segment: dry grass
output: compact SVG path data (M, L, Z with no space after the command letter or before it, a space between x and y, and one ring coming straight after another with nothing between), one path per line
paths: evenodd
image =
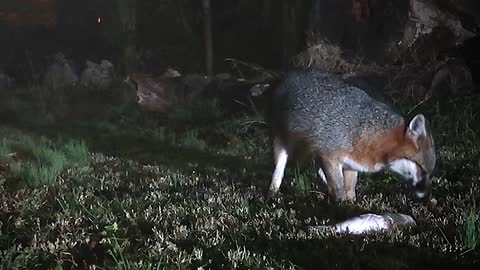
M374 64L366 65L360 58L353 61L346 59L343 54L342 49L338 46L329 42L326 40L311 34L307 40L307 48L292 58L292 65L296 68L316 68L326 72L333 73L347 74L354 73L359 71L366 72L376 71L378 69Z

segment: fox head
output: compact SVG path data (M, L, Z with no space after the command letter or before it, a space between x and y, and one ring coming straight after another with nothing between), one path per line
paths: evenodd
M402 152L403 156L395 160L389 164L390 169L402 176L413 190L417 198L421 200L428 198L431 181L431 175L435 167L436 159L434 141L427 121L423 115L419 114L412 119L405 131L404 137L408 146Z

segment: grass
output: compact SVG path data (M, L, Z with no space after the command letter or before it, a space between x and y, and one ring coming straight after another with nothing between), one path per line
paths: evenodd
M12 165L12 171L15 176L20 178L25 181L27 185L34 187L42 186L46 185L48 186L56 184L56 179L60 174L63 170L65 165L65 161L62 157L58 157L48 165L40 164L34 162L16 163Z
M233 119L228 119L219 123L217 126L217 131L221 137L225 138L226 144L219 150L223 154L234 156L241 156L247 159L268 159L270 154L268 151L263 151L271 146L267 135L266 137L267 125L262 115L256 112L256 113L243 114Z
M471 251L480 248L480 218L479 213L478 211L474 209L469 209L471 210L467 212L467 215L465 227L465 234L464 243L467 250Z
M64 154L66 159L70 161L72 164L86 161L90 153L89 152L88 148L85 143L86 142L81 141L77 141L71 140L63 146L61 150Z
M169 116L169 118L175 121L203 122L207 121L211 121L217 119L221 117L223 113L218 104L218 100L216 98L207 100L203 99L198 99L194 101L189 102L184 105L176 106L173 111Z
M152 131L152 137L154 141L165 144L170 145L175 145L177 141L177 136L175 132L168 129L162 126L153 130Z
M5 250L3 258L0 269L12 269L12 263L14 259L17 255L16 246L12 245L14 246L12 246L6 250Z
M10 152L10 148L5 139L3 139L0 143L0 161L5 160Z
M294 174L293 183L295 190L299 193L304 195L309 193L312 190L310 178L312 176L307 172L300 170L297 166L294 170Z
M49 140L44 137L42 137L35 141L31 136L22 136L9 142L4 141L5 149L16 148L15 158L6 161L10 164L12 176L23 180L27 185L31 187L48 186L55 185L59 176L65 169L80 165L85 162L88 157L89 153L88 149L84 142L78 142L72 140L58 148Z
M201 150L205 149L207 146L204 140L200 139L198 133L199 133L198 129L190 129L185 132L181 138L180 136L179 144L185 147L193 148Z
M432 193L438 202L434 207L415 202L397 177L387 174L360 174L355 203L335 204L315 192L320 181L315 166L287 167L284 181L293 185L282 185L282 196L269 199L265 197L273 169L267 125L257 113L230 116L209 113L210 121L204 115L180 114L168 118L126 110L109 117L101 117L92 123L42 128L0 127L0 156L7 157L0 165L0 179L6 187L0 193L0 253L2 269L135 269L411 269L445 266L461 268L480 264L478 209L474 207L480 199L479 132L478 98L471 97L447 101L446 107L432 99L418 105L400 100L393 100L407 113L412 107L409 117L421 111L427 116L434 131L438 162L433 178ZM337 234L331 230L311 231L310 226L325 226L366 212L371 213L397 212L412 215L418 224L415 228L355 237ZM27 186L14 184L20 180L32 182Z

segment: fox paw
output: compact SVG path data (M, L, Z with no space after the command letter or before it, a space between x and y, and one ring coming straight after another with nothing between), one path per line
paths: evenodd
M278 196L279 192L278 190L270 189L269 188L267 195L268 198L273 198L277 196Z

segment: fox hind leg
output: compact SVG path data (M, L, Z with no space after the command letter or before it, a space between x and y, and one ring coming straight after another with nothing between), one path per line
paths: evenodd
M318 173L322 181L322 182L326 187L327 183L327 180L322 168L319 168L318 171Z
M278 191L282 182L288 158L288 156L287 149L283 146L278 138L274 138L274 155L275 169L272 176L272 179L269 190L269 195L271 196L275 195Z
M322 167L327 181L329 192L338 201L344 201L346 198L345 181L344 183L343 172L341 166L341 164L324 159L322 162Z
M355 190L358 176L358 172L357 171L347 170L343 170L343 174L345 183L345 187L346 195L347 200L354 201L356 196Z

